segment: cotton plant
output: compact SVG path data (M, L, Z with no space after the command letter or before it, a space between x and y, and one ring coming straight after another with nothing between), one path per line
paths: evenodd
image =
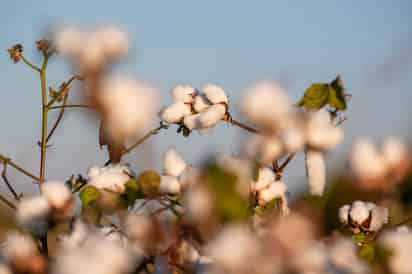
M349 165L342 180L345 187L351 188L350 180L362 188L354 199L343 193L335 202L334 187L322 198L327 183L325 157L344 140L343 127L348 96L339 75L329 83L313 83L305 90L302 98L295 105L284 89L274 82L259 82L247 88L239 103L239 112L246 121L241 122L233 117L234 106L223 88L209 83L198 89L188 85L179 85L171 89L172 103L159 109L160 94L152 84L128 75L112 73L112 66L128 57L130 39L125 31L113 25L93 27L66 26L56 29L48 39L39 39L34 46L43 60L39 66L26 58L26 45L15 44L6 51L13 63L25 65L40 77L42 133L39 137L39 171L29 171L6 155L0 154L1 176L9 195L0 194L0 202L9 208L16 228L6 234L0 250L0 274L23 274L108 273L112 274L183 273L301 273L327 274L354 273L410 273L410 233L408 213L408 185L404 183L410 169L410 153L404 141L397 137L387 137L379 148L366 137L356 141L350 153ZM206 160L193 167L173 148L167 149L157 161L161 169L140 169L134 160L125 161L124 156L172 125L178 125L178 132L189 138L192 131L207 132L222 121L245 133L246 142L241 147L227 154L207 155ZM91 162L85 174L63 175L57 180L50 180L47 165L49 152L54 149L52 144L69 108L73 110L84 110L100 120L97 146L107 147L107 162ZM310 195L297 199L293 187L284 177L293 158L300 153L304 154ZM55 87L48 84L49 61L62 57L70 62L74 73ZM11 169L21 173L38 186L38 193L21 193L9 176ZM71 103L71 90L77 81L84 102Z

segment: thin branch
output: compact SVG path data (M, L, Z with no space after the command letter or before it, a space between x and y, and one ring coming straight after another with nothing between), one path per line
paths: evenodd
M161 122L159 126L156 128L152 130L147 133L132 145L128 148L127 148L122 152L122 156L130 153L141 144L152 136L158 134L161 129L166 129L169 127ZM111 164L111 160L108 160L105 164L105 166Z
M41 69L30 62L22 55L21 56L21 60L27 65L34 70L38 72L42 71L41 70Z
M15 163L10 159L0 154L0 161L7 164L8 165L12 167L20 172L33 179L36 181L39 181L40 179L40 178L34 175L28 171L21 167Z
M293 153L289 155L286 159L280 166L278 170L281 172L283 172L283 171L290 162L294 157L296 154L297 153Z
M70 105L64 105L66 106L61 105L57 106L53 106L49 107L49 110L57 109L68 108L91 108L91 106L82 104L72 104Z
M12 209L15 210L16 210L16 206L4 197L1 195L0 196L0 200L3 202Z
M61 91L68 89L71 83L75 80L80 80L84 79L82 77L77 75L73 75L67 82L64 82L60 88L60 92ZM50 109L54 108L52 106L59 97L62 98L59 96L55 96L57 97L53 97L47 104L47 108ZM68 94L63 94L63 96L66 96Z
M225 121L231 124L239 127L249 132L255 133L259 133L259 131L258 130L243 123L234 119L233 118L230 114L231 113L226 113L225 118L224 116L224 121Z
M3 162L3 170L1 174L2 178L9 190L12 194L15 200L18 201L20 200L20 197L14 189L10 183L7 177L7 161L5 162Z
M65 107L67 102L68 96L66 96L63 101L63 104L58 116L52 128L46 138L46 144L47 144L57 128L63 117L65 111Z
M393 226L396 227L397 227L405 225L411 222L412 222L412 216L409 217L399 223L395 225Z

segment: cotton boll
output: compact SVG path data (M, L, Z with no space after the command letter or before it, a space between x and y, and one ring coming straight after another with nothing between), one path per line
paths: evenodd
M99 94L95 94L98 96L101 109L110 140L120 140L134 137L144 130L151 122L157 111L158 100L157 93L153 88L145 84L130 78L117 76L104 79L102 85L102 89Z
M164 160L163 158L165 174L177 177L181 174L186 167L186 163L183 159L174 148L169 148L164 155Z
M178 85L172 89L172 95L175 101L177 101L189 104L193 103L194 99L194 98L198 93L198 91L196 89L189 85Z
M10 232L7 236L4 243L4 250L3 248L4 255L7 260L11 261L18 257L23 258L27 258L37 254L38 250L36 245L30 237L20 233L14 232Z
M50 205L55 208L61 208L65 206L67 202L69 202L72 198L72 194L68 187L62 182L52 181L47 181L47 182L41 185L41 191L42 195L46 198Z
M183 204L185 209L184 212L188 219L192 221L203 222L208 219L208 218L213 212L213 199L208 191L204 187L200 186L189 190L184 197L184 202Z
M287 187L283 182L279 181L274 181L266 188L259 191L258 199L260 205L263 205L267 203L276 198L285 199L286 197Z
M357 224L362 224L365 220L369 218L370 213L364 202L360 201L354 201L352 205L349 214L351 220Z
M184 117L191 114L191 109L190 105L184 103L179 101L178 101L162 109L159 115L162 121L172 124L181 122Z
M353 146L350 157L350 164L351 168L355 175L361 178L370 179L378 179L384 176L387 171L384 158L377 150L375 145L365 138L359 138Z
M165 175L166 176L161 176L161 180L160 184L159 189L160 192L165 194L176 195L180 194L181 190L181 186L180 183L177 178L173 176Z
M281 139L284 146L284 149L289 153L293 153L298 151L303 148L305 141L304 136L301 131L301 130L295 127L291 127L283 132L281 135Z
M371 222L369 228L372 231L378 231L382 226L388 222L389 215L388 210L386 207L377 206L372 209L371 210Z
M265 167L261 168L259 168L259 173L258 180L253 184L254 188L255 191L259 191L267 187L274 181L275 181L276 176L272 169Z
M406 161L409 157L408 156L408 150L404 143L398 138L396 137L389 137L384 141L383 146L383 156L387 165L391 167L396 167L401 164L402 161Z
M290 114L290 106L292 105L284 90L280 88L277 84L270 82L262 82L246 90L245 94L241 100L241 111L249 121L269 130L275 130L279 127L280 121Z
M82 31L73 27L66 27L61 29L55 33L54 42L57 52L65 56L73 58L74 56L78 55L81 50L86 34Z
M96 30L94 34L94 39L98 41L106 58L111 58L109 59L117 58L121 57L127 54L129 41L128 40L128 35L124 31L117 27L113 26L106 26Z
M258 160L261 164L267 165L272 164L273 160L278 159L284 152L284 148L282 143L279 138L270 136L254 135L248 141L248 142L244 148L244 154L250 158Z
M211 106L211 103L204 94L197 94L194 99L193 106L194 110L199 113L204 111L209 107Z
M309 187L310 193L313 195L317 195L321 196L323 194L325 186L325 177L326 173L325 166L324 157L322 152L311 150L307 150L305 154L305 159L307 176Z
M201 125L200 120L201 114L192 114L194 115L189 115L184 117L183 122L184 125L190 130L197 129L201 128Z
M306 131L306 136L308 145L314 148L321 150L328 150L334 147L340 143L343 139L343 131L339 128L332 125L330 120L330 116L328 112L324 110L319 111L310 113L310 117L307 122Z
M93 186L99 189L106 189L114 192L121 193L125 192L125 185L127 181L131 178L132 173L130 169L126 166L118 164L114 165L110 165L106 167L102 167L98 173L95 171L89 172L89 177L88 184ZM91 177L90 175L95 175Z
M217 124L217 122L218 122L223 119L226 112L226 108L224 105L220 104L215 104L217 105L213 105L206 110L200 114L199 120L201 128L209 128Z
M210 83L203 86L202 89L207 98L212 104L216 104L223 103L228 104L228 99L226 94L223 88L217 85L211 84Z
M339 219L342 224L348 224L348 219L350 208L351 208L350 205L345 205L341 207L340 206L339 213Z
M198 180L200 175L200 171L198 169L191 166L186 166L186 167L180 175L179 175L178 179L180 183L182 188L185 189L196 184Z
M50 206L47 200L42 196L37 196L35 197L29 198L21 200L18 206L16 216L17 222L21 227L30 231L36 235L43 235L46 233L49 226L49 214L51 210Z
M85 240L89 233L89 231L86 224L81 221L77 220L74 224L71 233L67 235L63 235L58 238L59 242L59 246L60 245L62 249L75 249L79 247Z
M100 167L98 166L93 166L89 168L88 171L88 175L87 175L89 178L96 177L100 174Z

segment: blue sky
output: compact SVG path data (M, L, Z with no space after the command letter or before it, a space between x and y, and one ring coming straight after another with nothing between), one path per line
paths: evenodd
M39 61L32 42L42 37L44 31L59 24L119 24L129 32L133 42L132 55L117 69L153 83L162 91L164 104L170 100L168 90L178 83L188 83L198 87L207 81L223 85L229 93L235 114L236 104L243 89L257 80L277 80L286 87L291 97L297 99L311 82L331 80L337 73L341 74L348 90L353 95L347 114L349 119L345 126L346 140L338 151L328 155L333 162L343 158L354 137L361 135L371 136L377 140L386 135L408 135L411 126L409 104L412 100L412 21L411 17L412 1L216 1L43 1L14 1L4 0L0 12L0 48L5 49L17 42L24 44L27 56L34 61ZM40 131L40 94L37 76L21 64L13 65L4 51L0 58L0 101L3 105L0 109L0 150L35 172L38 170L38 149L36 145ZM48 179L63 179L74 173L85 173L88 166L105 161L105 154L97 147L97 125L92 123L81 110L71 110L56 135L48 156ZM237 152L243 132L222 124L211 135L201 136L197 134L188 139L176 135L172 129L157 136L128 159L136 169L159 166L160 153L170 145L175 146L190 162L198 162L207 151ZM50 64L49 83L56 85L70 74L69 65L56 59ZM298 183L304 176L302 160L298 159L292 165L285 179ZM23 176L10 174L21 188L28 185L33 188ZM73 96L72 103L79 99Z

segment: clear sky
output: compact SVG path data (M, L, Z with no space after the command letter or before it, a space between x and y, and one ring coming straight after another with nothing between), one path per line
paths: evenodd
M44 31L59 24L120 24L130 33L133 43L131 56L119 69L155 84L162 91L164 103L170 102L169 89L178 83L188 83L198 87L207 81L223 85L229 93L234 110L243 89L257 80L277 80L286 87L291 97L297 99L311 82L331 80L337 73L341 74L348 91L353 95L347 114L349 119L345 126L346 140L339 151L327 156L334 160L342 159L355 136L366 135L378 140L385 135L407 135L411 124L409 106L412 101L412 1L399 1L330 1L188 1L184 0L164 1L76 1L24 1L2 0L0 11L0 48L5 49L17 42L25 45L27 57L39 62L32 42L42 37ZM0 151L38 173L38 149L36 144L40 133L40 91L37 76L21 64L12 65L5 51L0 56L0 126ZM73 173L84 173L90 165L104 162L105 154L97 148L97 125L85 119L84 110L70 110L56 134L48 155L48 179L65 179ZM161 151L173 144L190 162L198 162L205 152L217 150L236 152L240 145L242 131L222 124L211 135L201 136L195 133L189 140L175 135L174 128L157 136L147 145L139 149L128 159L137 170L146 167L159 166ZM70 74L69 65L55 60L50 67L50 83L56 85ZM303 163L299 159L292 164L286 179L295 182L304 178ZM21 188L29 182L23 177L11 173L11 177Z

